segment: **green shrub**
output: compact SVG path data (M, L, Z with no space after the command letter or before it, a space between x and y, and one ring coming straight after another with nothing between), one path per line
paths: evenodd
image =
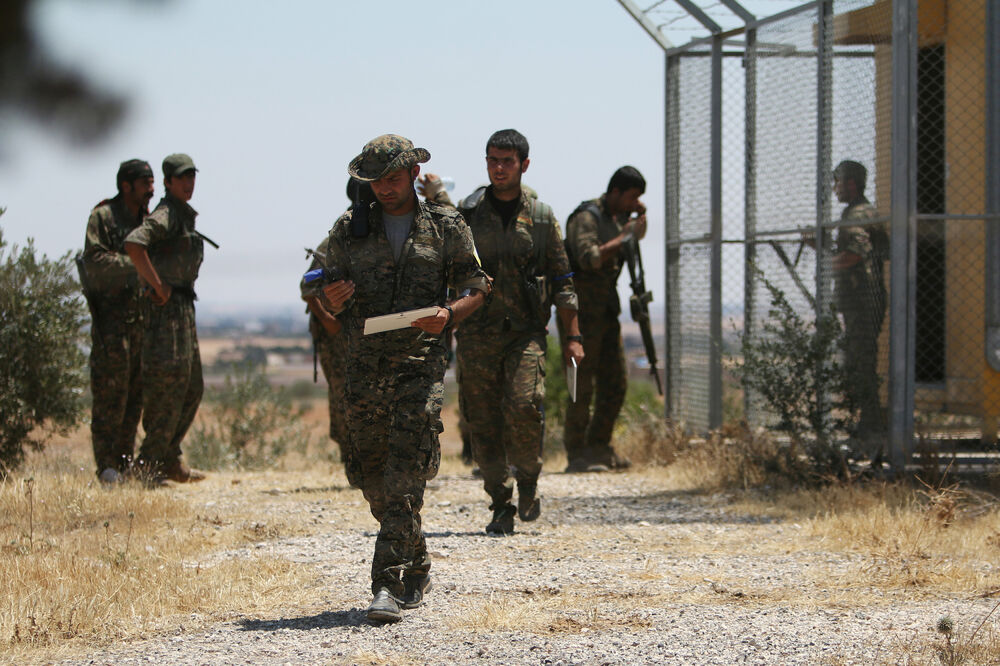
M223 387L209 391L203 408L205 413L192 430L185 449L186 457L193 466L208 469L253 469L271 466L293 448L304 452L311 437L308 427L300 420L307 408L295 405L285 388L272 388L260 366L246 363L227 376Z
M753 396L759 396L778 420L769 429L788 435L793 451L801 451L809 458L820 475L839 474L846 469L841 444L851 433L857 410L844 399L847 374L838 357L843 345L844 336L838 317L832 308L810 319L805 319L794 310L781 290L759 274L771 295L769 317L752 337L741 335L743 358L735 369L745 389Z
M4 475L23 461L26 446L41 451L48 434L56 432L65 434L78 423L83 407L83 392L86 385L86 360L83 352L86 309L73 274L73 263L69 253L54 261L43 255L37 256L31 238L24 249L7 245L0 229L0 475Z

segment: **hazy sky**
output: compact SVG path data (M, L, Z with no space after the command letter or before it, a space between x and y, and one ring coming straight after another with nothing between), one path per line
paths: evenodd
M108 140L91 149L73 148L27 120L8 125L0 163L0 205L8 208L0 223L9 242L20 243L33 236L39 249L53 256L82 247L89 209L114 193L118 162L133 157L147 159L158 175L154 204L163 193L160 163L169 152L189 152L200 170L192 204L199 212L198 229L222 245L218 252L208 246L197 287L202 303L215 306L299 305L297 283L306 265L303 247L316 246L345 207L346 165L368 140L382 133L400 133L432 152L425 170L454 177L459 197L485 182L485 141L494 130L513 126L529 138L531 165L524 178L555 211L561 224L580 201L601 194L615 168L631 163L646 175L650 230L643 247L649 287L663 292L663 52L615 0L509 0L499 3L464 0L403 0L357 1L169 0L159 3L52 1L37 2L36 22L42 40L63 62L79 64L99 84L131 96L130 115Z

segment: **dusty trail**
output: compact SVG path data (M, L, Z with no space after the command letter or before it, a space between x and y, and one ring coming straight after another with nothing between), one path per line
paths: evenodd
M236 485L220 475L188 491L207 510L223 516L251 503L268 526L294 521L308 525L295 536L268 538L269 529L261 528L262 540L237 550L216 553L196 565L205 568L222 559L272 555L314 570L319 601L289 605L265 616L208 618L195 614L176 632L121 644L59 662L65 664L428 664L477 662L495 664L845 664L894 663L915 646L930 645L938 617L948 614L958 623L969 624L988 613L996 600L914 597L913 601L856 583L855 574L868 564L860 556L831 551L801 526L738 511L729 497L692 494L672 489L660 469L617 474L589 475L544 474L540 484L544 509L538 522L516 525L517 535L495 539L481 534L489 515L479 481L461 472L443 475L431 482L426 498L424 525L434 560L434 586L424 607L407 612L402 623L379 627L366 622L364 611L370 599L368 576L375 526L358 491L343 491L341 479L330 488L294 486L294 476L247 475Z

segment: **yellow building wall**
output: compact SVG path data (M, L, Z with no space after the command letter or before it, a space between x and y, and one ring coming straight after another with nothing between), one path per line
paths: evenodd
M921 47L945 44L945 107L946 211L951 214L980 214L985 208L985 3L997 0L918 0L918 42ZM1000 415L1000 374L988 366L984 350L985 320L985 223L972 221L950 221L945 224L946 246L946 380L944 388L917 387L918 408L984 416L991 438L996 432L996 422ZM869 7L834 17L834 43L849 44L875 44L876 82L876 159L875 200L882 215L888 215L891 198L891 115L892 109L891 0L881 0ZM888 325L884 326L880 343L884 350L888 346Z

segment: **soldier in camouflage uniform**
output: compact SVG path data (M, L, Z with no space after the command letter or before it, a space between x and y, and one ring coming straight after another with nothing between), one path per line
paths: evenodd
M617 288L617 280L626 259L623 246L633 238L642 239L646 229L645 208L638 198L644 193L646 183L640 172L633 167L626 166L617 170L611 178L605 194L598 199L583 202L567 220L567 250L574 273L574 280L580 308L579 323L586 358L578 368L576 401L569 400L566 411L564 441L568 459L567 472L604 471L628 467L630 462L616 453L611 445L613 427L624 401L627 385L627 374L619 317L621 310ZM632 212L639 216L629 221Z
M307 301L310 313L309 328L322 371L328 385L329 427L329 437L339 446L342 462L346 462L347 427L344 401L346 349L345 336L340 334L341 326L339 321L325 309L318 298L314 297ZM325 256L327 252L328 238L324 238L315 251L318 256ZM319 261L314 258L309 270L319 269ZM356 485L350 478L351 485Z
M184 154L171 154L162 161L166 194L151 214L126 237L125 248L148 287L144 310L145 324L142 357L144 381L143 408L143 426L146 433L136 465L153 484L169 480L182 483L202 480L205 474L188 468L181 460L181 443L197 412L203 393L202 370L195 323L194 286L203 258L203 238L195 229L196 212L188 203L194 192L196 167L190 157Z
M880 459L885 429L879 397L878 356L878 340L885 315L886 297L883 270L888 248L888 236L882 223L871 223L879 215L864 195L867 173L865 166L853 161L842 161L834 171L834 187L838 200L846 205L841 216L842 222L854 222L858 224L838 227L832 264L835 280L835 299L844 321L845 346L848 351L844 359L848 380L848 400L861 411L856 435L864 451L877 463Z
M120 482L131 463L138 424L142 413L142 387L141 364L142 330L137 272L124 247L125 237L142 222L154 189L154 179L150 164L134 158L121 163L116 178L118 193L115 197L101 202L91 212L87 227L84 250L81 259L81 280L92 316L90 361L92 404L91 434L97 472L101 481L108 484Z
M485 151L490 186L459 203L459 209L470 225L484 269L494 280L491 299L458 328L457 354L462 406L471 431L473 456L480 469L494 516L485 528L490 535L512 534L515 510L512 501L514 480L518 488L518 514L522 521L535 520L541 512L536 486L542 465L544 380L546 368L546 330L553 300L566 333L564 358L582 362L583 348L577 321L577 299L559 227L550 207L532 198L521 188L521 175L529 166L527 139L516 130L502 130L491 135ZM516 471L511 479L510 466Z
M303 281L303 297L319 296L327 310L339 317L347 344L346 385L349 478L355 478L380 525L371 569L374 598L366 613L372 621L391 622L401 619L400 609L418 606L429 586L429 560L420 517L426 481L436 475L440 459L441 406L447 352L442 341L445 328L462 320L483 302L490 285L475 256L472 237L463 219L451 209L418 202L413 186L421 163L430 160L429 152L396 135L383 135L369 142L349 166L351 176L372 184L376 202L361 201L338 219L330 233L324 268L326 285ZM364 335L365 320L370 317L434 306L434 314L416 319L406 328ZM444 298L450 286L460 296L449 304Z

